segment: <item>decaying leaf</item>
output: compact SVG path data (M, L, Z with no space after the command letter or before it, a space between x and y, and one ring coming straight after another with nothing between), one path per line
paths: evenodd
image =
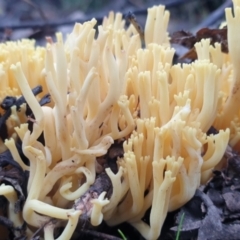
M236 191L233 191L229 192L223 194L224 201L225 199L226 206L228 210L234 213L236 213L240 212L240 192Z
M12 96L9 96L5 97L0 105L0 106L4 111L5 112L1 115L0 116L0 137L3 141L9 137L8 134L8 130L6 126L6 122L9 117L10 117L11 113L11 107L15 105L18 112L20 109L22 104L27 102L26 101L25 98L22 96L17 99L16 97ZM50 102L50 96L51 95L47 94L40 99L39 103L41 106L45 105ZM42 87L40 86L38 86L34 88L33 87L32 91L35 96L36 96L42 92ZM27 116L32 116L32 111L27 104L26 115Z
M240 225L240 191L239 176L240 156L229 147L226 153L228 163L227 168L220 171L214 171L214 176L203 189L197 190L193 198L186 204L181 209L177 215L176 223L178 226L180 217L184 212L184 219L181 231L181 237L184 239L196 238L200 240L203 239L223 239L239 239ZM170 228L175 234L178 230L178 227L177 226Z
M180 57L181 59L185 59L185 58L189 59L194 60L198 57L197 56L194 45L203 39L205 39L209 38L210 40L210 44L213 45L216 43L220 43L222 52L227 53L228 53L227 32L227 28L220 29L216 29L202 28L195 35L189 32L184 31L180 31L174 32L171 36L171 43L178 44L183 46L189 49L187 53Z
M16 203L15 202L15 207L14 212L17 213L21 211L26 198L26 190L28 177L28 173L23 171L16 161L13 158L9 150L6 151L0 154L0 184L11 185L15 190L18 196L18 199ZM24 230L25 226L23 225L20 229L19 227L15 228L12 223L8 218L8 214L6 210L8 206L8 202L5 198L1 196L0 199L1 204L0 205L0 209L3 214L2 215L0 221L0 225L4 226L9 232L9 237L11 236L16 237L20 237L20 236L24 237Z
M3 150L0 154L0 184L9 185L13 187L17 194L18 199L15 203L14 207L14 211L16 214L22 211L25 200L27 196L27 185L28 177L29 173L23 170L19 164L14 160L9 150ZM7 210L9 204L7 200L4 196L0 196L0 209L1 213L0 220L0 224L5 232L5 236L7 236L11 239L25 239L25 228L24 224L20 227L15 227L11 220L8 218L8 214ZM11 107L15 105L18 112L21 108L22 104L27 102L23 96L18 98L13 96L8 96L3 99L0 106L2 109L2 114L0 117L0 137L3 141L7 138L9 138L6 122L11 115L12 111ZM28 159L24 155L22 151L21 142L19 139L16 139L15 143L18 150L20 156L26 165L28 165ZM51 95L47 94L39 100L40 105L44 105L50 102L50 96ZM42 92L42 86L38 86L32 89L32 91L35 96ZM34 118L32 111L27 104L25 115ZM32 124L30 121L29 128L31 131Z

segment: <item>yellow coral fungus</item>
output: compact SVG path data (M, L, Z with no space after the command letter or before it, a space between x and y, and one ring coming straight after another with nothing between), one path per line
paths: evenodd
M54 229L59 226L50 222L51 218L59 219L64 229L59 239L70 239L75 229L80 215L87 215L94 226L100 224L103 219L110 225L127 222L133 226L147 239L157 239L168 211L172 211L180 207L190 200L201 183L207 183L215 166L220 163L228 144L237 147L240 143L239 96L239 38L237 27L240 25L240 2L236 0L234 4L234 18L230 8L226 10L228 33L229 54L221 53L219 44L210 47L210 40L203 40L195 45L198 59L190 64L172 65L174 50L170 45L167 28L170 13L160 6L149 9L145 30L145 48L141 48L141 39L131 24L126 30L121 14L110 13L99 27L98 36L94 38L96 19L82 24L77 23L64 44L61 33L57 33L57 42L50 41L45 48L34 48L33 42L25 40L16 43L10 42L1 45L0 60L1 102L8 95L18 98L24 96L26 103L11 108L6 123L9 135L1 141L1 153L8 148L21 168L29 172L26 200L21 213L13 214L13 205L16 200L16 193L14 189L1 184L0 191L9 201L9 218L17 227L25 220L27 227L26 234L30 239L35 228L43 226L45 239L53 239ZM117 160L118 171L114 173L110 168L104 169L112 184L112 194L107 197L104 190L97 195L83 196L97 180L96 159L105 155L112 144L118 140L124 141L123 145L124 155ZM43 86L43 94L49 93L52 101L48 106L39 105L39 98L30 90L37 85ZM29 161L29 166L23 161L14 143L20 139L22 143L22 151ZM143 216L151 206L149 225L142 221ZM220 131L216 134L207 136L207 131L213 125ZM26 106L30 107L34 117L25 116ZM86 209L78 204L80 199L87 205ZM28 129L31 121L33 130Z

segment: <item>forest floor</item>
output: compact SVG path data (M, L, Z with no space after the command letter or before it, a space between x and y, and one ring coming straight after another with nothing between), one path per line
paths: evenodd
M224 18L224 7L230 6L231 2L222 0L158 0L121 0L83 1L71 0L67 1L61 0L44 0L40 1L28 0L17 1L13 0L0 0L0 40L3 42L9 40L16 40L24 38L28 38L35 39L37 45L46 45L45 37L50 36L54 37L55 33L60 31L64 34L70 33L73 27L75 22L83 22L95 17L100 25L104 16L108 15L109 11L121 12L124 16L129 12L133 12L137 18L140 25L144 26L148 7L159 4L164 4L171 14L168 28L170 35L175 32L182 30L191 32L194 34L200 29L206 27L213 28L217 28ZM240 230L240 195L239 191L240 181L238 177L240 173L240 167L238 163L239 155L230 149L226 154L227 164L223 170L214 172L214 177L206 186L202 186L196 193L193 199L179 210L168 214L159 239L176 239L176 236L181 217L184 216L181 231L180 239L210 239L209 236L213 239L235 239ZM99 228L91 228L88 224L84 224L85 228L79 231L80 236L86 239L121 239L118 230L120 228L128 240L142 239L138 232L127 224L122 224L114 228L110 228L103 223Z

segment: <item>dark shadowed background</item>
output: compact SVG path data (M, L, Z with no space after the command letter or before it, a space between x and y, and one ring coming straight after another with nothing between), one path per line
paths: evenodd
M54 36L55 32L60 31L66 34L70 32L75 22L83 22L94 17L97 19L99 24L101 24L103 16L106 16L111 10L120 12L126 14L130 11L136 15L138 21L144 26L148 6L163 4L171 13L169 28L170 33L180 30L195 31L202 27L217 27L224 17L224 8L231 5L231 1L226 0L40 0L0 0L0 37L1 41L10 40L14 40L22 38L32 38L36 39L38 44L45 45L45 36Z

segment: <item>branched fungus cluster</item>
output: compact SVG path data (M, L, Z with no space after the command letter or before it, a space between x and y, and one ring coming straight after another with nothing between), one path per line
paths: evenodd
M49 37L45 48L35 48L33 42L25 40L18 42L8 42L0 45L0 82L1 86L0 97L2 103L8 95L18 99L23 95L24 101L18 106L12 103L10 114L6 119L7 137L1 137L1 153L9 149L14 159L24 171L29 172L26 199L20 212L14 211L14 205L17 201L17 192L12 186L1 183L0 194L5 196L9 202L8 217L17 228L26 223L26 236L30 238L37 228L43 227L45 239L54 239L54 230L60 226L65 228L57 239L70 239L82 214L87 214L93 227L99 225L103 220L111 226L126 222L134 226L145 239L157 239L168 211L176 210L190 200L201 183L205 183L210 179L213 168L224 164L223 156L228 145L237 148L240 143L240 94L240 71L239 67L240 59L240 0L234 0L234 12L226 8L229 54L221 52L220 44L210 45L210 39L205 39L195 45L198 58L192 64L172 65L174 50L170 45L167 27L170 13L161 6L149 8L144 34L144 49L139 35L132 24L126 29L121 14L110 13L99 27L96 35L96 19L82 24L76 24L64 44L61 32L56 35L56 43ZM99 168L96 159L105 155L112 144L119 140L124 141L123 145L124 155L117 160L118 171L114 173L110 168L103 169L111 180L112 188L111 194L107 196L105 191L84 200L90 205L87 212L77 204L81 198L95 182ZM49 93L52 101L46 104L40 104L41 97ZM151 208L149 225L142 220L148 208ZM29 162L24 161L16 146L20 140L23 154ZM31 89L41 84L42 93L36 95ZM215 134L206 134L212 125L219 131ZM32 117L25 114L30 108ZM3 117L6 111L2 109L1 113ZM52 219L62 220L54 223Z

